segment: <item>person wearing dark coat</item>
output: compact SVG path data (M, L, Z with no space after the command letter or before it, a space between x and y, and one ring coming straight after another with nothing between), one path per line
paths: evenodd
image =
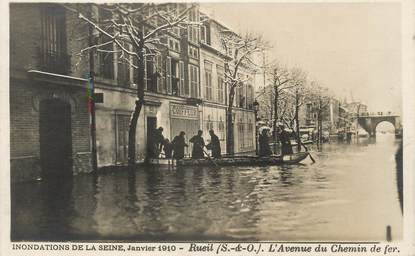
M220 142L218 137L214 132L213 130L210 130L209 133L211 137L211 141L210 142L206 147L208 149L212 151L212 157L215 158L221 158L221 151Z
M153 145L154 149L155 157L159 157L164 142L163 129L164 128L160 127L154 132L154 143Z
M264 157L270 156L272 152L271 151L269 144L269 139L267 134L267 130L265 128L259 136L259 142L258 140L259 146L259 156Z
M183 159L184 157L184 148L189 146L185 143L185 132L183 131L181 131L179 135L175 136L172 142L173 148L173 158L176 159Z
M205 147L205 143L203 138L202 136L203 132L200 130L199 130L197 135L194 136L189 140L192 144L193 142L192 158L195 159L200 159L204 158L204 153L203 148Z
M164 128L160 127L157 129L152 131L152 132L148 138L147 145L147 151L148 157L153 158L158 158L162 148L163 143L164 143L163 129Z
M278 129L279 141L280 139L281 145L281 154L282 156L286 155L290 155L294 153L293 152L290 137L290 133L284 130L284 126L282 125L280 125Z
M165 157L166 158L170 159L171 157L172 159L173 144L168 140L170 139L165 139L163 145L163 149Z

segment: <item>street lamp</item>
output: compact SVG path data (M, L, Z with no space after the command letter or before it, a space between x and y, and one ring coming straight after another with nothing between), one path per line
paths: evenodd
M257 125L258 117L259 104L255 98L255 101L253 102L253 106L255 117L255 149L257 156L258 154L258 129Z

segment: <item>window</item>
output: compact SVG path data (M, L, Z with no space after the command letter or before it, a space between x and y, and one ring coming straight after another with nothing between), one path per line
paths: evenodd
M155 65L154 60L152 56L148 56L146 57L145 66L145 88L149 91L153 92L157 92L157 74Z
M167 92L165 81L163 75L164 75L162 69L163 69L162 67L163 63L161 54L158 54L156 57L156 71L155 71L157 78L157 88L158 92L165 93Z
M210 25L207 23L203 24L205 25L200 26L200 37L201 42L205 43L206 44L211 45L210 34Z
M242 82L241 85L238 89L239 91L239 105L237 105L241 108L245 108L246 106L246 88L244 84Z
M99 76L109 79L114 79L114 43L105 44L105 45L99 48L103 50L104 51L98 51L99 72ZM105 22L111 19L112 15L110 11L103 10L102 8L99 8L99 22ZM100 35L97 41L101 44L107 43L108 42L108 38L100 33Z
M39 50L39 54L40 66L42 70L49 72L63 74L68 74L70 71L70 60L67 54L66 41L65 10L61 7L52 5L50 6L46 6L41 9L41 46Z
M225 125L223 119L222 121L222 117L220 117L219 120L218 127L219 139L221 140L225 140Z
M171 59L171 93L174 95L178 96L179 94L180 87L179 68L179 61L178 61L175 59Z
M188 28L188 39L189 41L194 43L198 43L199 39L199 30L198 26L194 25L189 25ZM189 21L192 22L198 22L199 20L199 14L197 9L191 9L193 10L189 11Z
M180 44L179 40L173 38L169 38L168 41L169 49L180 53Z
M218 81L217 86L217 101L220 103L224 103L224 71L222 67L218 66L217 67L217 77Z
M119 85L125 87L129 87L130 85L130 65L126 59L121 59L119 58L120 54L119 52L117 57L118 59L117 66L118 64L117 75L117 81ZM130 46L125 43L124 42L124 47L128 49ZM129 58L129 56L125 56L125 58Z
M238 139L239 143L239 147L240 149L244 149L245 148L244 141L245 143L244 134L244 124L242 118L239 120L238 127L239 138Z
M188 88L185 88L184 73L184 63L185 62L174 59L170 58L172 57L167 56L166 67L166 80L167 92L168 94L172 94L178 96L188 95Z
M201 31L200 29L201 38L201 42L206 43L206 27L207 26L203 25L200 27Z
M117 146L116 155L116 162L119 163L127 163L128 159L128 131L129 127L130 115L118 114L117 113L115 117L116 119L116 148Z
M183 61L179 61L179 82L180 86L179 93L181 96L188 96L189 94L189 92L188 87L185 86L184 75L184 63Z
M189 64L189 72L190 90L190 96L194 98L198 98L199 96L199 68L196 66Z
M248 84L247 87L247 91L246 95L247 99L247 108L249 109L253 109L254 95L253 86L250 84Z
M254 145L254 131L253 127L254 127L253 123L251 119L248 119L248 123L247 138L247 147L253 147Z
M205 89L205 99L208 100L213 100L212 89L212 64L209 62L205 61L204 66L205 64Z
M212 130L214 129L212 120L211 119L210 115L209 114L206 122L206 129L207 131Z
M188 52L189 56L195 59L198 59L199 57L199 53L197 48L193 46L189 45Z

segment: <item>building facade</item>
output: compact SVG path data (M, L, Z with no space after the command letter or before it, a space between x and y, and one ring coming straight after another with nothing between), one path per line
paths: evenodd
M229 89L225 82L225 62L231 60L231 57L226 53L221 44L220 39L220 31L229 29L217 21L205 16L204 17L205 22L201 28L200 60L201 74L201 94L203 101L202 107L203 119L203 133L207 135L209 130L213 129L220 139L222 152L225 153L226 149L226 133L227 129L226 118L228 103ZM249 78L236 89L233 109L234 145L235 153L251 152L255 150L255 115L253 110L254 94L253 74L242 68L239 75Z
M95 74L95 92L104 94L103 103L96 103L96 139L98 167L126 165L128 150L128 131L130 119L137 95L136 70L127 62L122 60L114 45L108 45L108 51L95 52L91 64L88 57L78 56L81 51L89 46L89 38L100 42L100 34L91 32L87 24L80 20L76 14L59 4L43 3L18 3L10 5L10 79L11 175L13 181L42 178L51 175L74 174L91 171L91 136L90 125L91 119L88 109L88 79L91 65ZM213 129L220 139L223 151L226 147L226 116L227 90L224 80L223 61L230 56L221 53L213 33L207 33L206 26L169 29L160 38L166 46L154 57L145 57L145 104L139 116L136 137L137 162L143 162L147 154L147 139L157 127L164 127L163 135L171 140L181 131L185 131L187 140L199 130L203 130L205 140L209 141L208 130ZM244 84L240 89L234 111L235 121L235 152L253 151L255 142L254 117L250 95L253 91L253 84ZM85 3L97 20L108 18L109 14ZM200 13L197 7L189 11L189 21L196 22L200 21ZM172 8L181 8L180 4L171 4ZM190 156L191 148L190 142L186 154Z

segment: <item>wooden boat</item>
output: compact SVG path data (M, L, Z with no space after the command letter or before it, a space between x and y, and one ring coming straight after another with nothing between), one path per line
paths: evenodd
M159 158L154 158L148 159L147 163L150 165L175 167L182 166L269 166L276 165L293 164L297 164L306 158L309 154L308 152L299 152L291 155L279 156L279 155L267 157L249 156L231 156L225 157L218 159L210 159L206 158L202 159L192 159L188 158L177 160L173 159Z

